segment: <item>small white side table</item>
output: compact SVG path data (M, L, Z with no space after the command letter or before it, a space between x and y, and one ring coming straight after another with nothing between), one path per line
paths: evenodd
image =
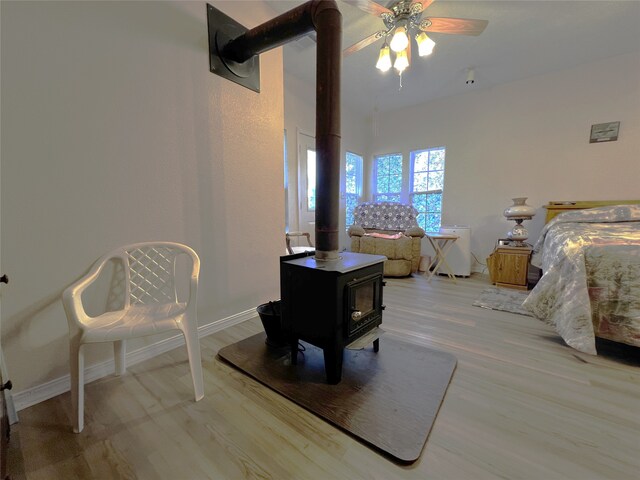
M429 241L435 251L435 255L427 270L428 281L429 282L440 266L444 268L448 277L456 283L456 278L453 272L447 262L446 257L450 249L459 237L455 235L435 233L426 233L426 237ZM433 265L433 270L430 269Z

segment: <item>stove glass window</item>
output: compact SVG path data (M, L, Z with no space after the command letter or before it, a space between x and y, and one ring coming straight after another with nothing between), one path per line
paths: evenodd
M362 314L359 319L360 320L364 319L366 316L374 310L374 300L375 298L374 293L375 283L372 282L367 284L357 287L355 294L355 310L360 311Z

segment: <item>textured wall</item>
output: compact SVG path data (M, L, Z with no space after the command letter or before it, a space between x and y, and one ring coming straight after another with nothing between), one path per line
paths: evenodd
M67 323L59 298L63 289L87 270L96 257L120 244L164 238L189 244L200 254L202 265L199 299L200 324L205 324L254 307L279 295L278 258L284 247L284 209L282 153L283 108L281 48L261 56L261 94L257 94L208 72L206 2L2 2L2 116L1 241L2 269L12 280L2 292L2 344L16 392L67 374ZM272 17L261 2L211 2L250 28ZM87 366L109 358L111 348L96 346L87 351Z
M525 224L530 232L530 243L536 240L544 222L545 211L542 206L552 200L615 200L640 198L638 153L640 149L640 53L613 57L577 67L434 101L423 105L387 113L378 117L378 134L372 138L369 155L402 152L407 160L411 150L445 145L447 149L443 214L443 224L464 224L472 226L471 249L482 262L493 249L497 238L504 238L512 225L501 214L514 197L529 197L528 203L538 209L537 217ZM599 144L589 144L590 125L621 120L619 141Z

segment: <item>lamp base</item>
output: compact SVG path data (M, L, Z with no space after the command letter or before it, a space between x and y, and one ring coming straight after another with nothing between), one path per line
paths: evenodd
M522 224L522 220L516 220L516 224L507 234L508 238L514 241L514 246L525 246L524 241L528 239L529 234L526 228Z

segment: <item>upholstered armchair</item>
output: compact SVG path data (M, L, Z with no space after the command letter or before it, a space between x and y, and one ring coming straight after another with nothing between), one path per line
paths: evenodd
M421 253L421 240L425 233L423 229L418 226L417 219L417 212L413 206L391 202L372 202L358 205L354 210L354 224L349 228L348 233L351 239L351 251L361 253L383 255L387 257L384 266L384 276L407 276L417 271L419 266Z

